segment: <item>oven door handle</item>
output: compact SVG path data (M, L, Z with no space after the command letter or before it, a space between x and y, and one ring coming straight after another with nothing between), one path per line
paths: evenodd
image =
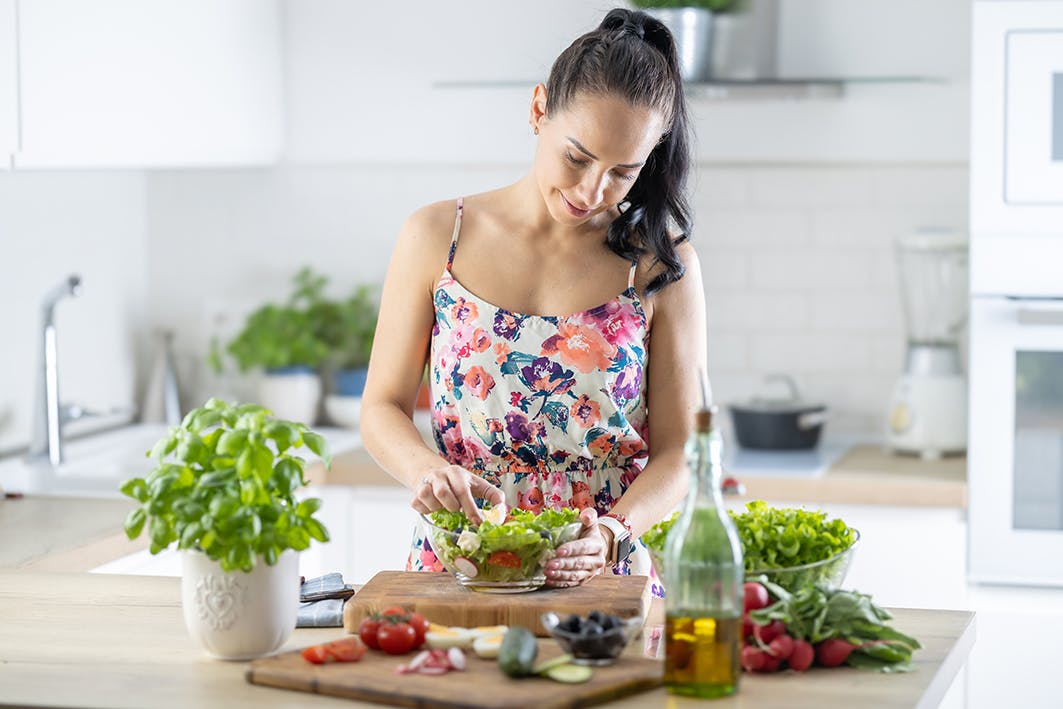
M1046 326L1058 326L1063 325L1063 298L1013 298L1017 305L1017 321L1023 325Z

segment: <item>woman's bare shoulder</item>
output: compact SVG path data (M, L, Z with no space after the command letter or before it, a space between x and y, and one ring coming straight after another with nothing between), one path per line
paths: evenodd
M400 234L400 238L415 241L419 248L441 248L446 249L449 245L456 217L456 201L448 200L429 204L418 208L407 217Z
M646 290L650 283L665 271L665 266L649 254L644 254L640 259L636 270L635 285L638 292L643 298L647 318L652 321L655 310L670 304L683 303L692 298L704 298L701 294L702 283L700 262L696 251L689 240L684 240L676 245L676 254L685 269L684 275L677 281L670 283L647 297Z

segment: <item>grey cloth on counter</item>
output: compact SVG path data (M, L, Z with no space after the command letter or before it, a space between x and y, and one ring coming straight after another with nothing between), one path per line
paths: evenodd
M343 582L342 575L338 572L334 572L302 582L300 592L300 606L297 616L297 627L341 627L343 623L343 611L346 600L353 592L351 587Z
M326 599L314 602L301 603L298 613L296 627L343 627L343 611L346 599L335 599Z

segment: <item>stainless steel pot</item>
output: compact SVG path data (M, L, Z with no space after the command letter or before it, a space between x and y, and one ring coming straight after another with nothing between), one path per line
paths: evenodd
M794 381L786 375L772 375L765 378L765 383L782 382L788 391L788 396L776 398L756 397L746 402L729 404L729 408L737 441L742 448L762 450L802 450L814 448L818 444L823 426L828 418L827 405L802 401Z

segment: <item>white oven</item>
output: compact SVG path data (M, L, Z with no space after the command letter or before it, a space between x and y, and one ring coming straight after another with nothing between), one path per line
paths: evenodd
M970 397L968 463L969 576L974 581L1063 585L1063 0L977 0L973 14L970 216Z

